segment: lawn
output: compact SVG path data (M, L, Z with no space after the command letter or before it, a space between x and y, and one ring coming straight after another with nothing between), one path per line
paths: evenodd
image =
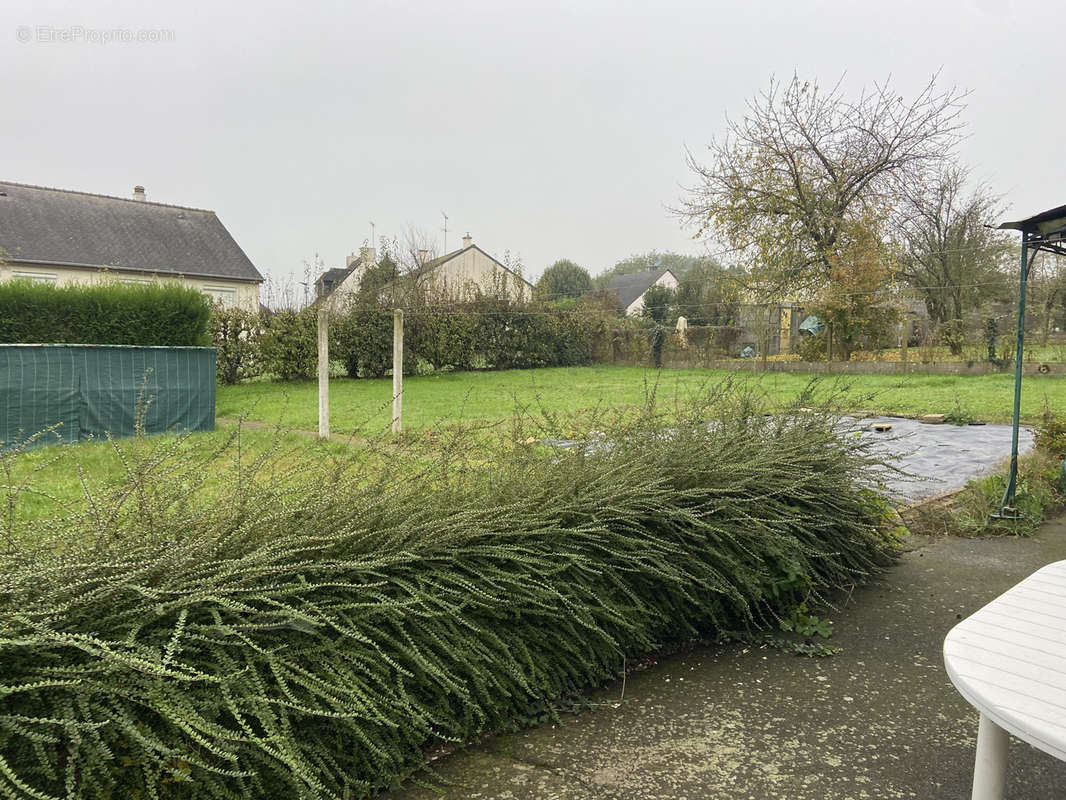
M331 456L344 456L348 449L343 442L324 442L299 434L250 429L241 430L239 443L234 439L235 427L226 425L212 433L156 436L38 448L24 452L0 454L0 491L0 521L5 527L16 521L78 514L94 499L101 500L142 480L190 485L203 478L203 486L196 491L198 502L215 503L238 478L238 457L245 477L252 470L262 479L267 471L277 475L297 475L325 467Z
M731 372L718 370L657 370L635 367L595 366L497 372L448 373L404 379L404 427L409 430L434 429L462 421L496 423L513 418L519 409L544 410L552 413L582 414L598 407L638 407L653 389L660 403L731 377L764 393L770 405L788 404L807 387L812 377L804 374ZM847 403L854 408L910 416L959 410L985 422L1009 422L1013 398L1013 375L1004 374L978 376L910 375L862 375L824 378L819 384L819 392L846 389ZM219 418L245 418L296 429L317 429L317 384L313 382L257 382L218 388L216 412ZM331 381L331 429L336 432L381 432L391 420L391 379L361 380L338 378ZM1066 380L1034 376L1023 380L1022 419L1033 424L1040 419L1046 397L1053 411L1066 412Z
M178 438L169 436L44 448L4 457L10 472L2 484L16 486L24 482L34 491L21 491L13 502L0 498L0 516L24 520L76 513L86 507L89 497L109 493L128 483L131 470L150 468L157 477L177 463L202 462L205 485L197 494L201 501L215 502L236 479L236 446L218 453L235 429L227 420L243 416L253 423L243 429L240 456L245 469L269 450L269 456L259 469L289 470L297 477L328 466L331 458L355 451L361 459L381 449L349 448L339 439L324 445L311 436L262 429L264 424L306 431L317 429L317 385L313 382L284 383L261 381L217 389L217 416L223 420L216 432ZM431 453L441 432L464 423L487 426L503 436L511 433L507 423L520 413L559 415L553 434L574 435L597 424L596 410L638 409L652 392L667 412L675 400L730 378L765 395L768 408L793 401L810 383L810 376L798 374L686 370L657 371L643 368L599 366L498 372L449 373L405 379L404 429L416 435L385 452L385 458L420 460ZM989 423L1009 421L1013 394L1013 376L866 375L827 377L818 382L817 394L839 391L851 408L911 416L959 411ZM391 380L354 380L338 378L331 381L332 430L337 434L359 433L360 437L385 432L391 416ZM1023 381L1023 420L1035 424L1042 414L1045 396L1053 411L1066 414L1066 380L1033 376ZM480 439L492 450L500 445L495 436Z

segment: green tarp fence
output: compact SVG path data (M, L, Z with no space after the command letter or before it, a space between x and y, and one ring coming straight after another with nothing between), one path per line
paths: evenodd
M44 345L0 344L0 447L8 449L38 432L57 426L54 431L42 436L34 445L73 442L134 435L139 414L146 433L213 430L216 386L215 349L208 347L149 347L102 345Z

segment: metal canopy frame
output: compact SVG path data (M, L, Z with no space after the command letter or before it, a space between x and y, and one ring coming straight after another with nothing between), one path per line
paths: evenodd
M1066 257L1066 204L1019 221L1002 223L997 228L1003 230L1016 230L1021 232L1021 243L1017 340L1015 356L1015 384L1012 431L1012 447L1008 483L1002 498L999 511L991 516L1002 519L1017 519L1021 516L1015 505L1018 469L1018 448L1021 390L1027 284L1028 276L1037 253L1043 251Z

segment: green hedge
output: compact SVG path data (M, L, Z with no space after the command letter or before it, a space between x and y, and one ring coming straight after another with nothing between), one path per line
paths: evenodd
M593 316L555 310L546 305L517 303L505 297L487 295L473 300L437 305L414 306L404 312L405 372L412 372L420 360L435 370L506 369L585 365L593 361L593 339L600 322ZM392 311L376 304L354 303L351 307L331 316L331 353L345 362L349 377L382 377L392 368Z
M263 325L259 314L247 311L239 307L226 309L215 306L212 311L211 328L212 342L216 349L216 370L218 383L229 385L235 384L244 379L255 377L261 373L263 368L260 339Z
M57 286L24 280L14 280L0 284L0 343L66 343L155 346L206 346L212 344L209 329L211 314L210 300L198 290L173 283L133 285L117 283Z
M853 585L890 562L895 540L882 530L883 507L860 485L868 465L856 442L837 439L828 419L801 413L768 419L752 406L719 395L673 423L668 435L651 420L606 430L612 445L559 451L541 446L512 446L498 463L457 462L461 441L432 469L347 478L334 473L291 491L257 485L250 476L225 484L234 496L204 506L187 502L183 480L139 481L121 513L97 508L31 552L0 550L0 795L15 798L359 798L419 769L426 749L513 727L553 709L553 702L618 676L625 662L669 642L762 625L812 592ZM187 455L192 472L205 471L196 451ZM395 449L374 463L397 464Z
M282 380L311 379L317 374L317 317L315 308L306 308L300 311L284 310L261 317L261 335L259 341L259 352L264 372L275 375Z
M418 368L440 370L505 369L586 365L597 358L597 342L604 338L605 322L594 314L572 313L540 304L517 304L504 297L486 297L443 305L422 305L407 309L404 318L404 372L412 375ZM219 382L231 383L263 373L285 380L310 379L317 374L317 308L285 310L262 316L216 310L212 330L214 343L219 352ZM343 362L348 376L355 378L381 378L392 370L393 310L375 302L355 302L329 315L330 359Z

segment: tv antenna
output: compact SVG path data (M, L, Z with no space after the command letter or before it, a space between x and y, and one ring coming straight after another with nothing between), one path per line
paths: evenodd
M449 219L446 213L442 210L442 214L444 221L444 225L442 229L444 234L444 242L443 249L444 253L448 253L447 246L448 220Z

